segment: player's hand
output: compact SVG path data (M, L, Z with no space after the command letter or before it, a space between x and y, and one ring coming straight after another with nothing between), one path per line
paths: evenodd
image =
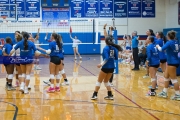
M100 68L103 66L100 64L98 64L97 67Z
M107 25L107 22L104 26L105 29Z
M158 45L156 45L156 48L161 47Z

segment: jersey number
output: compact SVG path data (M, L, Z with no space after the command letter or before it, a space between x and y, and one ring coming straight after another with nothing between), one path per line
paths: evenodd
M110 50L110 58L113 58L114 56L114 50Z
M56 45L56 49L58 52L59 48L58 45Z
M175 50L178 51L179 51L179 48L178 44L175 44Z

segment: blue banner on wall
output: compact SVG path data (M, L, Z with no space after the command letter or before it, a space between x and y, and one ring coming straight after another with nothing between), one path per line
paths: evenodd
M85 17L89 17L94 18L95 17L99 17L99 0L85 0Z
M142 0L142 17L155 17L155 0Z
M141 17L141 0L128 0L128 17Z
M10 0L10 4L17 4L17 17L20 18L24 18L25 16L25 0ZM11 9L10 16L11 17L16 17L15 14L15 6L10 6L10 11Z
M10 16L9 6L8 5L9 4L9 0L2 0L0 1L0 4L5 4L4 6L0 6L0 16ZM7 5L6 4L7 4Z
M40 0L26 0L26 4L25 2L26 6L26 14L25 14L27 18L39 18L40 16Z
M74 18L79 18L84 17L84 0L71 0L71 17Z
M99 2L100 6L99 17L113 17L113 0L100 0L100 4Z
M42 8L42 21L43 19L42 27L47 28L52 28L65 27L69 27L70 12L69 8Z
M114 17L117 18L127 17L127 0L114 0Z

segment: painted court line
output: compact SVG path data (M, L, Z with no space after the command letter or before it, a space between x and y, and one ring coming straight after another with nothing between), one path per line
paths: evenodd
M128 100L137 106L144 111L157 120L161 120L154 115L143 108L138 104L137 103L133 101L129 98L119 91L117 89L113 88L116 92L120 94ZM76 61L77 64L81 66L81 68L82 68L94 76L96 76L96 75L84 67L78 63Z

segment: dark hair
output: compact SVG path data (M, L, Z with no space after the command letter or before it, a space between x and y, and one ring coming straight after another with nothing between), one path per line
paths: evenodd
M52 33L52 35L54 38L60 50L61 48L62 50L62 43L60 42L60 38L61 39L59 35L55 33Z
M164 43L168 42L167 41L166 37L164 36L163 32L157 32L161 39L163 39Z
M28 48L28 42L29 34L26 32L25 31L23 35L24 41L24 50L27 50Z
M16 32L20 34L20 31L15 31L16 34Z
M63 43L61 34L58 34L58 36L60 43Z
M105 39L106 44L109 45L113 46L114 47L119 51L123 51L123 48L122 50L121 46L118 45L113 43L113 36L112 35L108 35Z
M176 32L172 30L167 33L167 34L170 39L173 40L176 38Z
M154 43L154 36L149 36L148 39L152 42L150 43Z
M16 39L17 41L18 42L22 40L22 36L21 35L17 35Z
M6 43L12 44L10 43L12 43L12 39L10 37L6 37Z
M149 29L150 34L151 36L155 36L155 35L152 29Z

